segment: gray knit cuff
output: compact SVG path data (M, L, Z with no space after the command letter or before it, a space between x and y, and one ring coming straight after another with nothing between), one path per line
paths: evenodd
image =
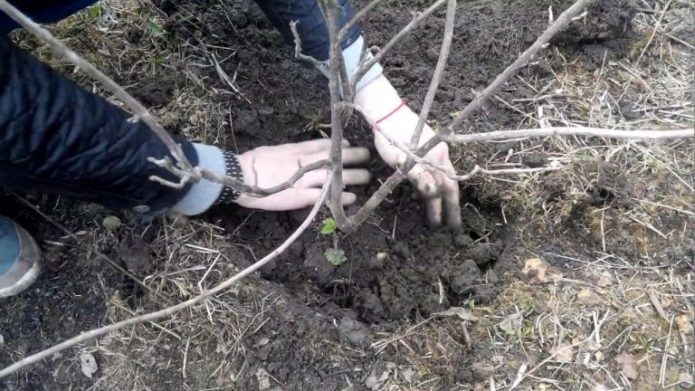
M177 204L172 207L172 211L182 214L190 216L201 214L208 210L219 198L223 190L224 186L218 183L204 179L193 185L182 199ZM213 146L202 144L193 144L198 156L198 167L206 169L220 176L225 175L226 167L224 153L221 149Z

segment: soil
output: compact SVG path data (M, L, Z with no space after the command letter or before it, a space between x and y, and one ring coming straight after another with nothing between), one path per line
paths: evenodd
M312 292L304 300L322 313L333 314L343 308L352 309L360 321L372 323L419 319L452 306L462 306L468 303L487 304L500 289L499 278L506 270L516 245L512 231L514 216L507 216L508 226L503 225L499 203L488 201L495 198L464 188L462 202L464 227L456 232L432 231L423 224L424 213L421 201L414 198L411 189L404 185L397 189L369 222L350 236L325 237L312 229L286 254L261 272L266 279L282 283L300 297ZM227 147L249 148L264 143L278 143L321 136L307 125L308 120L327 123L327 98L321 76L297 67L277 33L264 20L249 20L245 27L220 31L212 27L206 40L233 35L250 44L237 52L239 62L229 62L227 73L238 72L240 91L262 101L233 107L235 142ZM474 97L472 90L480 91L542 33L546 25L549 5L558 16L572 1L484 1L463 3L459 8L448 71L442 82L432 113L433 120L442 123ZM438 56L444 18L443 9L420 29L409 35L383 63L389 79L416 110L420 107ZM624 54L632 34L630 24L634 11L629 1L600 1L593 5L585 21L577 23L553 41L576 57L585 58L599 49L615 57ZM263 238L259 247L270 251L295 228L297 217L238 210L221 210L215 217L235 215L225 223L230 230L245 220L242 236L252 244ZM365 25L371 44L382 46L410 19L411 15L393 4L375 12ZM518 114L493 104L467 124L479 131L513 127L523 118ZM347 137L356 145L370 146L371 131L356 118L346 129ZM348 262L335 268L325 260L324 251L335 246L344 249ZM539 63L523 69L522 74L536 76L545 74L548 64ZM391 173L373 154L372 169L383 180ZM268 62L288 72L276 74L259 72ZM360 194L371 194L379 186L377 180ZM476 159L476 154L490 151L467 151L465 160ZM408 7L418 8L427 2L409 3ZM514 91L515 97L523 97L523 91Z
M494 194L485 194L473 186L462 188L463 229L455 231L429 229L424 223L424 207L407 185L401 185L354 235L320 235L318 225L304 234L286 253L262 270L262 277L290 293L286 309L291 319L272 319L267 328L287 331L249 360L250 367L263 362L267 370L290 388L319 383L326 390L342 384L333 369L316 362L308 352L293 350L296 343L311 334L314 341L339 340L359 345L369 342L368 329L373 324L387 330L405 320L418 320L448 308L489 303L505 287L504 282L516 268L513 262L521 251L514 227L519 223L513 215L504 216ZM238 152L259 145L298 141L321 136L320 124L329 120L325 80L315 71L297 65L279 33L252 7L242 8L231 25L219 2L184 2L154 1L167 16L164 27L174 43L184 40L236 48L234 56L222 65L227 74L235 76L240 92L233 95L229 114L233 119L233 135L221 135L222 144ZM107 273L104 292L93 291L94 283L84 283L105 266L95 259L72 260L74 248L46 244L63 240L64 233L36 218L31 209L7 207L0 212L16 218L40 240L46 254L48 271L29 294L0 303L0 330L9 349L0 349L0 363L3 367L29 352L36 351L105 322L105 300L116 290L124 291L133 307L139 305L140 288L115 271ZM460 3L449 67L432 112L435 122L445 123L452 113L462 108L545 29L549 5L557 16L573 1L565 0L498 0ZM588 67L599 65L606 55L622 56L632 35L629 23L633 10L629 1L602 0L593 5L588 16L553 41L566 57L578 58ZM411 33L383 63L390 80L417 110L422 103L438 53L445 15L441 9L421 28ZM243 243L259 255L273 249L294 230L306 211L281 214L227 208L213 210L206 218L221 223L229 232L238 231ZM131 224L103 248L135 275L144 276L156 267L146 244L138 239L142 229ZM422 8L426 1L391 1L374 12L365 26L371 44L381 46L412 18L409 10ZM479 131L515 127L523 117L497 104L490 104L464 126ZM24 389L50 389L62 385L59 370L50 359L34 366L20 383ZM63 223L72 230L88 225L95 214L76 212L81 207L61 202ZM151 83L137 95L150 106L161 106L171 99L173 90ZM347 128L347 137L355 145L371 146L371 131L356 117ZM336 246L345 251L347 262L335 268L327 262L323 252ZM520 71L523 75L537 78L548 74L548 63L541 60ZM464 166L492 152L486 148L468 150L457 164ZM391 172L375 155L370 167L379 180L386 178ZM208 70L209 87L228 89L212 68ZM440 373L453 382L470 380L471 371L456 374ZM375 179L370 186L356 190L362 200L380 185ZM196 30L184 21L191 13L203 21ZM236 254L234 258L239 268L252 261L249 256ZM514 90L517 98L532 97L532 91ZM243 379L236 385L247 390L253 379ZM330 325L333 318L340 319L338 333ZM51 200L44 199L40 205L50 205Z
M0 213L13 219L34 235L44 252L43 274L27 293L0 302L0 333L5 344L0 344L0 361L4 367L19 358L57 343L106 321L106 292L97 285L83 282L93 280L95 275L105 268L93 255L87 255L78 248L66 245L71 241L63 231L39 218L34 212L13 198L2 196ZM87 378L75 380L68 367L44 360L25 374L21 388L16 388L0 383L0 389L50 389L45 387L62 388L69 383L86 389L91 383ZM76 211L85 209L74 204L52 199L53 204L61 207L62 225L78 226L83 223L72 217ZM114 272L107 276L112 289L123 285L119 273Z

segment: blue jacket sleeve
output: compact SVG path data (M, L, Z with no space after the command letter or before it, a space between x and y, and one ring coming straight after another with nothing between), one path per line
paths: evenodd
M98 0L55 0L51 1L43 0L9 0L8 2L16 7L26 15L36 22L43 23L56 22L90 5L94 4ZM18 27L16 23L4 13L0 12L0 34L3 35Z
M294 38L289 26L291 21L298 21L297 28L301 41L303 54L310 56L320 61L328 60L329 56L330 44L326 23L316 0L256 0L260 7L275 26L283 35L288 43L294 44ZM338 0L341 11L340 18L340 26L346 24L353 16L353 10L348 0ZM354 24L341 44L343 49L349 46L360 37L362 31L360 24Z
M13 190L26 191L36 190L67 195L99 203L112 208L133 208L137 206L154 212L172 207L185 195L189 187L177 190L152 182L148 177L155 175L171 180L177 180L173 175L149 162L148 157L162 158L170 155L166 147L143 122L130 123L128 114L105 100L77 86L11 43L7 37L0 35L0 186ZM194 147L188 142L180 140L184 152L193 164L198 164L198 157Z

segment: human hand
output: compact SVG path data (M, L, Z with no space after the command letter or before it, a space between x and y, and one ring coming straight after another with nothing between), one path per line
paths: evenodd
M358 92L355 101L371 124L378 127L375 131L375 145L379 154L386 163L396 169L404 165L409 156L393 143L408 147L418 121L418 115L405 105L401 105L401 99L386 78L382 77L371 83ZM432 167L419 164L407 173L408 180L415 186L418 192L425 201L428 219L431 225L439 226L445 218L447 226L455 228L461 226L461 215L458 182L452 179L445 173ZM423 157L435 165L444 169L450 174L455 172L449 157L449 147L442 141ZM422 145L436 135L428 125L424 126L418 146Z
M270 188L281 184L287 181L302 167L329 158L331 141L326 138L304 142L274 146L262 146L246 152L238 156L245 183L250 186L256 186L262 188ZM264 197L241 194L235 203L245 207L273 211L284 211L304 208L313 205L320 196L321 188L327 179L329 171L328 167L306 172L292 187L277 193ZM347 166L364 163L369 160L369 152L366 148L352 147L344 140L343 145L343 165ZM343 169L343 181L346 186L353 185L363 185L369 182L371 175L366 169ZM345 206L356 202L355 193L343 192L342 201Z

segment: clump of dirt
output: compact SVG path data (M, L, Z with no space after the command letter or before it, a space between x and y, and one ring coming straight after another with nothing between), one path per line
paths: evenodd
M589 4L587 16L570 25L568 29L554 37L552 43L560 47L571 54L580 56L586 65L599 66L606 61L627 55L636 37L632 27L632 22L637 9L631 0L616 0L612 1L600 1Z

